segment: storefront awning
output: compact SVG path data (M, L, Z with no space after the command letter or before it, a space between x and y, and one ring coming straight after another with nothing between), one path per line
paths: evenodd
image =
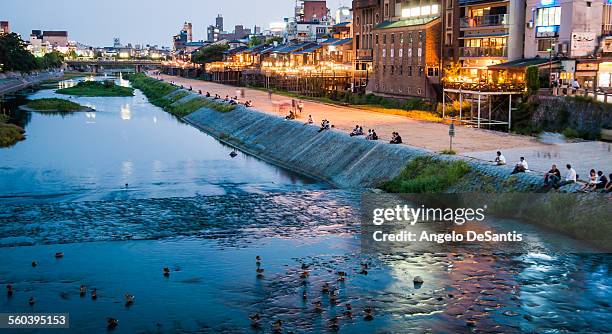
M549 60L544 58L529 58L527 59L520 59L507 62L499 64L493 65L487 67L488 70L500 70L523 69L534 65L538 66L540 65L549 63ZM557 63L559 61L553 61L553 63Z

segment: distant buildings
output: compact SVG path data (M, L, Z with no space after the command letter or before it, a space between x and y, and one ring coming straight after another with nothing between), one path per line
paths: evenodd
M286 39L290 41L299 42L311 42L320 41L330 36L332 26L334 22L326 5L326 1L322 0L301 0L295 8L294 17L286 23Z
M8 34L10 33L10 29L9 22L7 21L0 21L0 35L4 34Z
M192 24L189 22L185 22L183 28L183 32L184 30L187 34L187 42L192 42L193 40L193 35Z

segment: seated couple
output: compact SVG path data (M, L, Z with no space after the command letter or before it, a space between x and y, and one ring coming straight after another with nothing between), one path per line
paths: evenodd
M359 136L364 135L363 128L358 125L356 125L355 129L349 134L351 137L355 136Z

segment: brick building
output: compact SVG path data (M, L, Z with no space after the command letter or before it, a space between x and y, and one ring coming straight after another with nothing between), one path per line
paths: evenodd
M442 23L440 19L440 6L438 2L423 0L417 1L383 0L382 5L383 21L374 25L372 30L373 36L373 72L367 86L367 91L380 95L400 98L407 97L418 97L428 99L436 99L440 93L439 84Z
M6 34L10 33L9 21L0 21L0 35L2 34Z
M373 53L374 43L374 37L373 32L374 26L380 23L382 18L381 11L381 4L380 0L354 0L352 4L353 8L353 49L355 53L355 66L354 70L355 84L357 90L365 89L367 83L372 70Z

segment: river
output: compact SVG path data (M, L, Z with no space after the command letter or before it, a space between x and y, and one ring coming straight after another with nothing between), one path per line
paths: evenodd
M453 252L370 254L362 252L360 241L360 192L337 189L271 165L240 152L234 159L229 156L232 149L150 104L139 90L133 98L71 98L97 112L60 115L16 112L20 98L3 105L12 109L14 121L26 127L27 140L0 151L0 284L14 284L14 296L0 296L0 312L69 312L72 331L79 332L106 330L106 316L119 319L115 332L270 332L272 321L283 320L283 332L330 332L331 319L337 316L340 333L396 332L405 333L497 332L514 333L610 332L612 281L610 271L612 256L604 254L552 252L551 242L572 242L563 236L523 226L548 237L530 241L538 248L516 253L499 253L486 247L477 252L459 248ZM339 291L337 305L320 291L326 281ZM516 221L488 220L491 229L525 224ZM78 295L81 284L97 291L98 299ZM58 97L51 88L32 93L28 98ZM250 327L248 315L259 312L263 319L259 328ZM262 258L263 277L255 277L255 255ZM362 317L365 306L373 307L374 319L368 322ZM299 277L301 263L309 265L310 276L305 280ZM132 306L124 305L123 294L129 292L136 297ZM337 281L336 271L347 271L347 281ZM424 277L424 285L415 287L412 280L417 275ZM322 313L314 312L314 301L322 301ZM345 315L345 303L353 305L352 317ZM368 274L362 273L360 264L368 262ZM172 270L167 278L161 271L165 266ZM33 306L27 305L29 296L37 300ZM54 253L63 251L64 257L56 259Z

